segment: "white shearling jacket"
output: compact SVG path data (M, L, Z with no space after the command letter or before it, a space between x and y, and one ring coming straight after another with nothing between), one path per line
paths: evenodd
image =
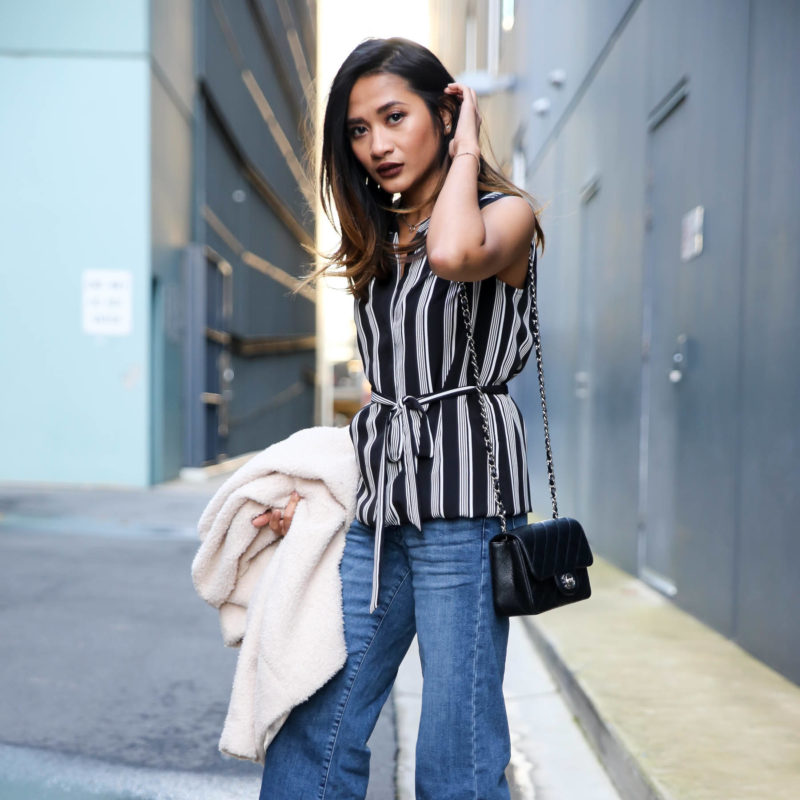
M320 426L304 429L263 450L232 474L210 500L197 525L202 542L192 564L192 580L199 595L219 611L224 644L240 647L228 711L218 747L223 753L263 764L266 749L294 706L308 698L342 668L346 658L339 570L346 532L354 517L358 469L348 428ZM289 531L282 539L268 528L256 529L250 519L266 507L285 507L293 490L301 495Z

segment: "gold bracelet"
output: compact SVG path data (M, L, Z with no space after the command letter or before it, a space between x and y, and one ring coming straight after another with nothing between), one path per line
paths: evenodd
M470 155L476 158L480 170L480 157L475 153L471 151L462 151L453 156L453 161L458 157L462 155Z

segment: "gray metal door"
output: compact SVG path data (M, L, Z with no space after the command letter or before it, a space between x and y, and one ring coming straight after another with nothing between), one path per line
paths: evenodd
M739 326L739 253L735 215L722 215L724 205L735 206L740 187L707 163L696 166L692 153L712 145L698 139L710 135L704 127L702 103L710 93L708 86L698 86L695 98L689 96L689 78L684 76L650 114L648 152L648 200L645 257L643 412L641 577L726 634L733 632L733 590L737 526L735 468L737 453L738 355L735 336ZM741 136L721 130L715 133L717 149L741 160ZM706 227L712 234L703 240Z

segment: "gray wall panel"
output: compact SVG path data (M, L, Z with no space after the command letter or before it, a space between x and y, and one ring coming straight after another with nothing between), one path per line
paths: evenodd
M151 309L150 318L151 451L150 480L157 483L176 476L183 464L186 408L182 402L183 339L182 264L185 249L191 240L193 164L192 117L194 84L193 73L193 47L194 21L192 3L188 0L171 3L164 0L152 0L150 21L152 56L150 79L151 205L150 211L152 280L149 288Z
M305 425L299 421L313 419L314 408L313 377L315 366L315 355L312 350L303 353L272 356L265 364L262 360L256 370L248 359L233 358L233 366L236 376L237 388L231 407L229 448L232 453L246 452L263 448L290 435Z
M240 205L234 198L234 191L241 190L247 192L251 189L225 138L223 131L212 117L206 124L205 131L206 162L204 167L205 175L205 192L204 203L243 246L242 236L243 224Z
M594 357L589 362L589 466L584 472L588 486L586 512L593 520L599 545L623 568L636 570L640 391L642 266L645 132L641 122L644 110L645 70L630 67L643 62L645 51L642 15L633 15L628 34L617 42L587 95L591 110L587 133L599 145L593 168L587 168L587 178L596 176L600 183L596 197L588 203L598 205L599 232L591 246L588 265L597 272L587 305L594 305L594 323L589 333Z
M293 11L293 16L298 25L301 44L312 75L316 74L316 28L317 6L316 0L291 0L290 4Z
M518 7L521 33L537 43L526 50L519 104L531 172L526 186L548 207L542 218L549 244L540 264L541 323L553 446L561 513L583 517L597 550L633 573L658 562L677 590L674 600L795 680L800 680L800 644L795 634L800 608L800 582L794 580L800 549L795 533L800 480L800 382L795 351L800 332L796 310L800 296L800 235L794 222L800 209L800 163L795 154L800 122L794 78L800 72L800 4L762 0L707 0L703 3L644 0L638 4L564 3ZM535 513L549 514L535 370L530 368L516 382L513 395L525 409ZM697 204L705 207L704 248L701 256L684 263L680 257L682 216ZM687 79L688 95L653 132L648 132L648 114L682 78ZM679 332L689 336L681 382L667 380ZM546 84L546 72L557 65L568 70L564 94ZM539 119L526 111L538 95L555 100L549 117ZM597 176L599 190L588 203L580 203L581 186ZM576 100L575 90L600 52L603 58ZM643 303L652 293L651 328ZM640 426L641 410L650 411L649 428ZM625 21L617 39L608 41L620 19ZM654 534L660 524L666 535L660 544ZM575 381L575 373L587 372L585 383Z
M517 14L520 18L520 36L530 45L519 48L524 58L522 73L525 77L525 90L531 100L540 97L550 98L551 111L546 118L534 118L530 111L530 101L526 104L527 120L530 124L526 140L533 153L537 152L556 126L614 31L628 12L638 5L639 0L561 0L556 3L545 0L534 0L528 4L517 4ZM556 89L548 82L548 74L555 68L565 69L567 79L563 87Z
M235 318L237 325L242 332L252 336L265 336L283 334L313 335L315 328L315 305L303 296L291 294L288 288L248 267L260 277L252 276L252 285L245 302ZM309 257L296 240L291 238L285 228L271 215L257 196L250 195L245 204L250 220L247 239L253 252L259 254L268 254L269 261L293 276L299 277L306 272L306 267Z
M749 86L749 149L746 172L750 189L743 223L745 248L744 310L742 332L744 356L742 383L740 528L741 563L737 584L739 641L800 683L800 641L797 634L800 615L800 581L796 578L800 557L800 538L797 533L800 510L800 374L797 345L800 340L800 237L797 221L800 204L800 160L797 156L797 143L800 132L800 106L797 102L797 76L800 72L800 50L797 45L800 28L800 3L763 1L753 3L751 31L752 63Z
M209 208L219 218L243 248L263 258L289 274L298 277L304 273L308 256L297 241L252 188L242 175L217 127L211 124L207 132L208 161L207 200ZM234 265L234 302L232 322L232 332L240 336L268 336L302 334L312 334L315 327L313 304L301 296L290 296L286 287L241 261L237 252L209 226L208 243ZM233 195L237 191L243 192L243 200L236 202Z
M207 421L202 452L205 461L264 447L314 422L315 306L308 298L294 294L273 274L276 268L288 278L304 275L309 256L299 243L313 240L314 218L300 189L303 153L301 81L293 59L276 58L272 40L288 40L280 18L266 34L260 27L258 2L210 0L198 4L200 109L196 134L203 151L198 159L198 240L211 248L205 268L206 323L224 334L203 341L201 353L193 355L193 363L202 364L202 374L188 391L217 393L203 400L204 407L194 416ZM301 21L306 32L315 31L316 23L307 12ZM288 148L272 122L276 123L288 142ZM289 348L289 352L275 352L275 347ZM229 305L225 286L231 290Z
M253 165L292 212L299 221L307 212L307 206L297 182L242 79L240 66L236 62L224 34L213 3L208 3L206 7L206 50L215 56L206 60L203 72L204 85L231 136L235 139L236 144L243 157Z
M290 45L284 27L282 18L277 5L278 0L252 0L253 5L257 6L273 36L273 40L277 48L281 59L286 68L298 97L302 95L303 88L296 71ZM310 66L315 62L316 52L309 52L307 42L303 49L306 60ZM293 17L296 24L299 15L295 6ZM302 14L305 20L309 19L309 14Z
M542 219L549 244L542 268L541 286L543 346L561 512L591 518L591 536L605 554L626 568L636 570L640 373L642 207L644 183L644 71L630 66L643 58L644 38L638 35L620 43L572 116L566 122L558 141L543 158L530 185L540 201L553 203ZM600 183L596 196L584 205L580 191L595 178ZM528 405L528 426L540 439L538 407ZM538 470L539 456L532 456L533 467ZM535 381L535 372L529 371L526 380ZM542 197L542 186L548 186L549 194Z
M563 422L559 404L554 398L563 392L557 381L564 372L558 368L556 347L560 344L558 338L551 340L549 333L550 326L558 317L556 298L552 295L553 271L558 269L559 261L558 253L560 238L552 235L553 199L556 183L557 164L555 156L559 151L552 149L543 158L539 169L528 183L527 188L540 205L546 206L540 219L547 239L545 253L539 256L537 264L538 277L537 285L540 298L539 311L545 382L558 497L565 510L569 508L566 485L561 482L570 465L561 443ZM550 505L535 354L532 353L524 370L509 383L510 391L515 401L522 411L526 429L530 484L533 512L540 517L548 517Z
M265 94L276 117L286 135L293 142L298 139L300 118L295 114L290 105L273 63L264 47L264 43L258 33L257 24L253 17L251 4L243 3L239 0L226 0L222 5L238 45L241 49L247 67L251 70L261 89ZM297 93L300 89L299 84L293 79L291 88ZM273 32L273 36L283 36L283 30ZM296 73L292 70L291 75L296 77ZM295 98L302 96L298 94Z
M653 206L654 226L668 226L658 258L663 268L672 272L677 280L677 309L663 309L669 321L661 332L667 339L653 344L653 390L671 393L675 401L675 532L672 551L677 603L729 635L733 633L733 581L735 566L735 442L739 410L737 392L740 355L738 345L742 205L744 188L743 170L729 168L745 161L745 108L739 88L747 84L747 1L718 2L686 3L666 14L665 4L649 3L650 44L648 50L653 60L652 86L664 93L684 75L689 77L689 95L664 126L680 125L676 149L661 174L655 174L653 192L661 198L662 207ZM705 206L704 253L687 263L680 261L681 216L697 205ZM689 336L685 377L679 384L669 385L668 376L679 333ZM715 564L715 581L707 581L707 564ZM651 428L673 422L652 417ZM662 487L652 481L653 493ZM661 98L651 93L651 104Z
M543 358L546 372L546 385L549 393L551 436L555 463L562 465L556 477L564 514L568 508L575 509L578 499L577 474L577 454L579 446L575 422L578 416L580 405L574 389L574 375L578 368L578 350L580 343L578 267L580 255L580 242L573 229L572 220L578 212L579 205L578 194L585 170L571 155L580 148L581 126L577 124L564 131L563 141L553 154L554 193L549 228L549 259L542 268L539 285L539 293L543 300L541 324ZM535 176L531 186L538 185Z

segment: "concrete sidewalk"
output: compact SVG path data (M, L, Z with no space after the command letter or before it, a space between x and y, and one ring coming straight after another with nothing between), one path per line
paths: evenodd
M685 612L648 586L599 558L589 572L594 594L588 601L523 620L623 797L682 800L796 800L800 797L800 688Z

